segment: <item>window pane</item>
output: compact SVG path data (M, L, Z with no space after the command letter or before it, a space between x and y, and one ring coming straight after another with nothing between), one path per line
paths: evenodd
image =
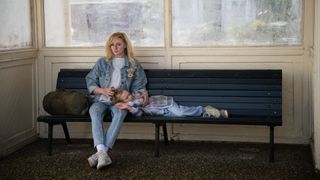
M29 0L1 0L0 5L0 22L1 26L0 31L0 50L16 49L21 48L28 48L32 47L32 38L31 21L30 8L30 4Z
M279 45L300 45L302 42L302 0L172 0L172 42L173 46L203 46L226 45L272 46Z
M134 46L145 47L164 47L164 34L163 11L163 1L145 0L67 0L45 0L45 22L46 44L47 47L75 46L85 47L94 46L104 46L105 40L112 32L119 31L126 32L134 45Z

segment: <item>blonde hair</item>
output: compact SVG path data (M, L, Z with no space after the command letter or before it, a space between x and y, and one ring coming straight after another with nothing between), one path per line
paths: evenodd
M125 52L124 52L128 59L130 64L134 67L135 66L135 62L134 58L133 49L131 42L126 34L122 32L115 32L111 34L106 42L105 47L106 58L107 60L111 60L114 56L114 55L111 49L111 43L112 45L114 41L117 37L118 38L122 39L126 46Z
M114 94L111 98L112 105L113 104L117 104L115 103L123 102L123 99L120 98L121 94L126 91L129 91L123 88L118 88L120 89L115 89Z

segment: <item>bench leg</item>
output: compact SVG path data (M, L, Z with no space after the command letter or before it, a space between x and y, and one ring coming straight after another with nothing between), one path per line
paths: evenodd
M155 152L154 156L157 157L159 157L159 136L160 132L159 134L160 129L158 128L160 128L160 124L156 123L155 126Z
M168 145L169 143L167 131L167 127L165 122L162 126L163 126L163 130L164 138L165 145Z
M48 123L48 155L51 156L52 154L52 144L53 130L53 123Z
M269 160L270 162L274 162L274 126L270 126L270 145Z
M64 132L67 143L69 143L70 145L71 142L68 130L66 122L60 124L62 125Z

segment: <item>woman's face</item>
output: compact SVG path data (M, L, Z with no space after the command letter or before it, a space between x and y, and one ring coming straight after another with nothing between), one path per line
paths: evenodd
M115 55L113 56L117 58L121 57L124 57L125 53L126 44L124 42L121 38L115 38L113 41L113 42L110 46L111 49L113 54Z

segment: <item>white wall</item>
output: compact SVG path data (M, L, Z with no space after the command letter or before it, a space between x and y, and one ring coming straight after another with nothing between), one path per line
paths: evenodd
M36 104L36 79L35 75L36 69L36 64L35 59L37 52L36 50L30 50L21 52L17 51L6 53L0 53L0 82L1 86L0 91L0 133L0 157L8 154L24 146L24 145L33 141L37 138L37 125L35 120Z
M313 121L314 126L313 131L313 152L315 164L316 169L320 170L320 111L319 113L320 105L320 62L319 64L320 58L320 11L320 2L316 0L315 9L315 36L314 40L315 44L314 49L313 73L313 96L313 102L314 106L313 108L314 112Z
M37 65L36 61L38 52L36 48L37 46L37 42L35 37L36 31L35 27L36 19L32 18L31 28L33 32L33 48L4 51L0 52L0 108L0 157L4 156L13 152L27 144L32 142L38 138L38 128L36 120L38 110L37 109L38 105L37 80ZM32 4L31 11L31 17L34 17L35 0L29 2Z

